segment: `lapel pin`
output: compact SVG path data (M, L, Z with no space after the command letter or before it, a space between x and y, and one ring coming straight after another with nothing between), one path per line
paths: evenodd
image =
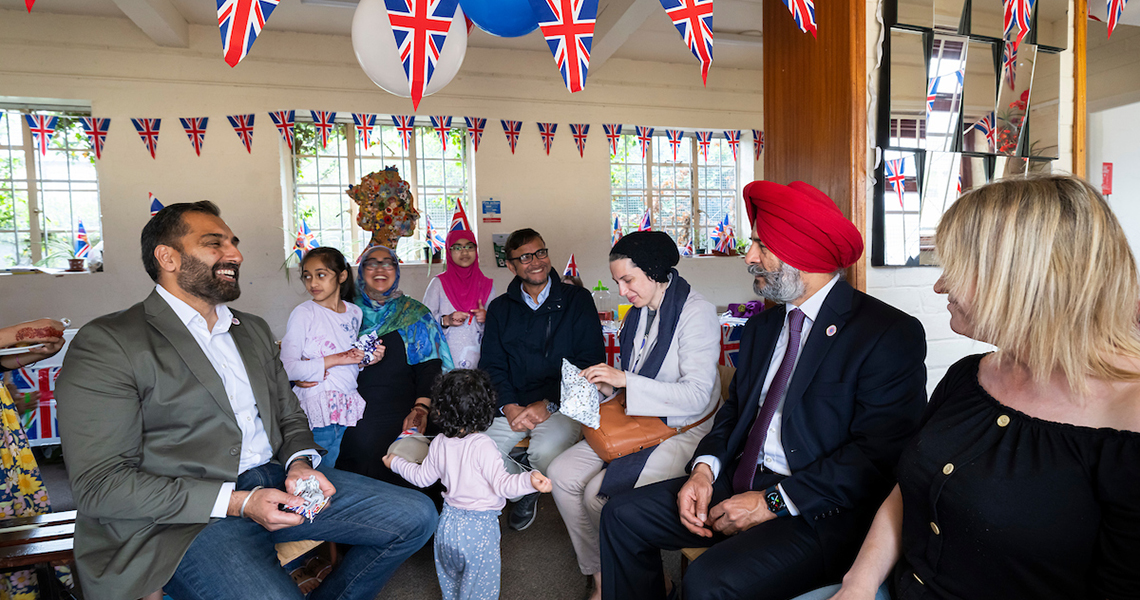
M232 320L232 324L235 325L240 325L240 321L235 317L233 317ZM831 335L833 333L829 328L829 334L827 335ZM834 328L834 326L831 327Z
M826 334L829 338L830 337L835 335L837 331L837 327L833 324L826 329Z

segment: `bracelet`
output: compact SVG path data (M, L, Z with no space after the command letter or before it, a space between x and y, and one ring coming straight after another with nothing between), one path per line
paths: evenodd
M429 413L431 412L431 408L429 405L419 402L418 402L414 404L413 409L420 408L424 409L425 411Z
M239 514L240 518L245 518L245 510L246 506L255 491L256 492L264 487L259 485L249 491L240 508Z
M18 366L18 368L24 368L24 366L20 360L20 355L15 355L15 360Z

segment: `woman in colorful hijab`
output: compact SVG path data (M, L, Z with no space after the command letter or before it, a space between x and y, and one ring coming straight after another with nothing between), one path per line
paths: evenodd
M447 270L431 280L425 293L424 303L445 330L445 334L456 368L477 369L486 313L486 306L494 295L493 281L482 273L478 261L477 243L471 230L455 230L448 234L445 247Z
M431 403L430 390L439 375L453 366L450 352L442 329L425 306L399 290L399 263L393 251L383 246L372 246L362 254L358 271L356 304L362 309L361 337L374 332L379 337L384 353L380 361L362 370L358 378L358 391L366 402L364 414L356 426L345 433L337 468L398 484L403 480L386 468L380 460L402 431L415 426L422 435L427 427Z

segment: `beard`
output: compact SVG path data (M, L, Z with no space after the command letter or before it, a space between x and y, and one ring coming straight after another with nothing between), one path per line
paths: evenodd
M780 268L775 271L767 271L758 265L749 265L748 272L756 278L763 277L765 283L761 286L755 279L753 285L754 292L759 296L780 303L787 303L803 296L806 292L806 287L801 276L801 271L785 263L781 263Z
M238 282L239 264L231 262L214 264L212 268L202 261L187 253L183 253L181 268L177 276L177 284L185 291L212 304L219 304L236 300L240 295L240 287ZM217 274L217 270L233 269L235 281L231 282L220 279Z

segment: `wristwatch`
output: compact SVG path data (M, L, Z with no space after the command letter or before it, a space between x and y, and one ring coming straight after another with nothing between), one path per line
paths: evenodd
M559 408L558 405L551 401L545 399L546 407L551 415L557 413Z
M776 515L777 517L786 516L790 514L784 499L778 487L774 485L765 490L764 497L769 511Z

